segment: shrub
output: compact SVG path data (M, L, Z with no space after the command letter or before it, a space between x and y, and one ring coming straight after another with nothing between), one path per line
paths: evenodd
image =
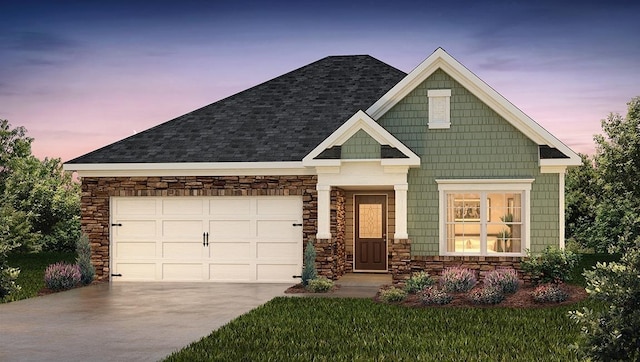
M306 287L310 281L317 278L317 273L315 264L316 254L315 248L312 241L310 239L305 247L304 256L304 264L302 272L302 285Z
M502 289L498 286L486 286L482 288L475 290L470 293L469 298L473 303L478 304L497 304L503 301L505 297Z
M46 269L44 278L46 287L54 291L58 291L70 289L78 285L81 280L81 274L79 266L76 264L68 264L61 262L50 265Z
M477 281L474 273L470 269L457 267L451 267L443 270L440 280L441 285L446 292L466 292L472 289L476 285Z
M499 289L502 293L509 294L515 293L519 289L520 285L520 281L518 277L517 272L513 269L497 269L490 272L485 276L484 282L485 286Z
M422 272L413 273L406 283L405 288L406 293L416 293L434 284L434 280L426 271L420 271Z
M388 303L393 302L399 302L403 301L406 297L407 296L407 292L406 292L402 289L394 287L392 287L388 289L384 289L380 291L380 297L383 301Z
M564 301L570 296L565 290L563 290L560 284L552 283L547 284L542 284L536 287L532 293L532 296L535 302L541 303L548 302L554 302L556 303Z
M19 275L20 271L18 268L13 268L0 261L0 300L13 293L15 293L21 290L21 287L15 282Z
M334 282L325 277L321 277L309 281L307 286L306 288L310 291L314 293L323 293L327 292L333 288L334 284Z
M607 307L594 310L584 308L582 312L575 311L571 312L571 316L581 327L582 333L577 346L587 359L599 361L617 361L621 360L640 361L640 340L638 334L640 327L640 272L640 238L637 238L635 246L628 249L619 262L599 263L591 270L585 271L584 275L587 281L587 291L592 298L602 301Z
M84 285L88 285L93 281L95 273L95 269L91 261L91 249L89 241L86 235L82 234L76 241L76 249L77 257L76 262L79 267L81 274L81 283Z
M571 280L571 271L577 264L579 260L579 255L567 250L561 250L556 248L548 247L539 255L534 257L528 250L528 259L523 260L521 264L522 269L531 275L532 279L536 284L555 283L565 282Z
M432 304L441 305L449 304L453 300L453 296L438 288L434 286L430 286L422 290L419 294L419 298L422 303L426 305L434 305Z

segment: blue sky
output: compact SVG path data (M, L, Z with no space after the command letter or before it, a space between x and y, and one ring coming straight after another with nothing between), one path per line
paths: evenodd
M70 159L329 55L369 54L408 73L440 46L544 127L578 152L593 152L592 134L600 133L600 121L611 112L626 113L626 102L640 94L640 20L640 3L636 1L585 1L580 3L557 1L456 1L440 2L418 1L244 1L222 2L196 1L165 1L143 2L114 0L107 2L75 1L9 1L0 6L0 119L9 119L13 126L25 126L35 141L33 147L36 156Z

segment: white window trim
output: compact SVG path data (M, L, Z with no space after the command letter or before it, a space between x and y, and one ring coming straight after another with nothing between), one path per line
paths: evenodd
M484 256L507 257L513 256L518 257L526 255L526 250L530 248L530 198L531 184L535 179L448 179L446 180L437 180L439 193L439 255L444 256ZM523 193L522 210L523 236L522 234L523 247L521 253L506 253L490 254L486 252L486 238L481 239L481 253L472 253L450 252L447 249L446 238L446 212L447 202L446 193L451 191L462 192L488 192L499 191L504 192L515 191ZM485 220L486 201L481 196L481 212ZM486 234L486 230L482 230L481 234Z
M451 89L435 89L433 90L428 90L429 110L429 116L428 129L446 129L450 128L450 107ZM444 102L444 119L437 119L435 112L435 107L432 106L437 102Z

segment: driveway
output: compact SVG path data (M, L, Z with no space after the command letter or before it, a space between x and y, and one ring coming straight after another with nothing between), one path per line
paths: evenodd
M0 304L0 361L156 361L206 335L238 316L284 293L289 285L283 284L158 283L143 283L123 282L114 284L106 283L6 304Z

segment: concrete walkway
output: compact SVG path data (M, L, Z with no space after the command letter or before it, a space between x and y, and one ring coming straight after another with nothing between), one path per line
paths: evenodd
M229 284L207 283L106 283L30 299L0 305L0 361L156 361L181 348L207 335L224 324L279 295L284 295L284 290L291 285L281 284Z

